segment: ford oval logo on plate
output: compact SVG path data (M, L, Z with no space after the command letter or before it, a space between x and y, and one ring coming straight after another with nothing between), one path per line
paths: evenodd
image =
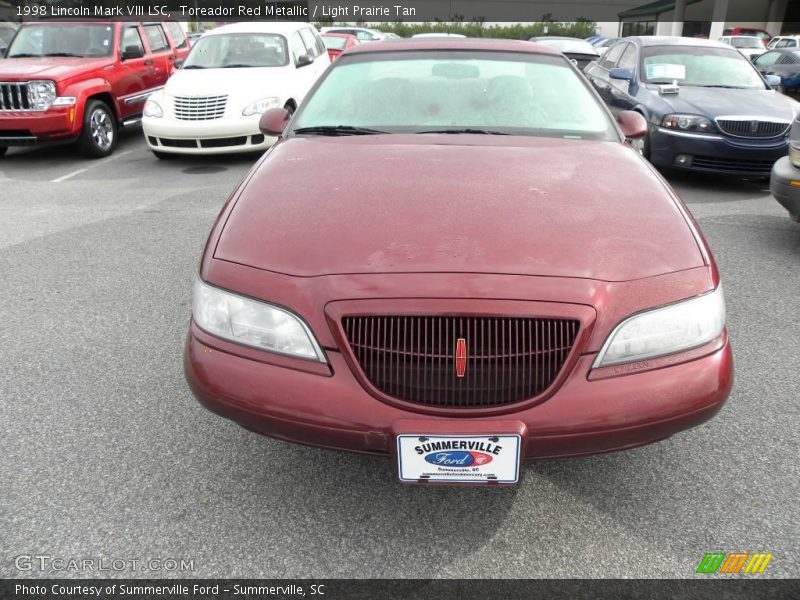
M443 451L431 453L425 456L425 461L432 464L449 467L466 467L484 465L490 463L493 458L489 455L481 452L469 451Z

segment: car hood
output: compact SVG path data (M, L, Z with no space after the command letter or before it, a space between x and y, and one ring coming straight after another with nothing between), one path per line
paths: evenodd
M657 175L633 149L621 143L537 138L513 138L472 135L388 135L328 138L291 138L277 144L256 170L230 214L215 250L215 258L297 276L354 273L418 272L471 272L576 277L614 281L631 280L704 265L697 242L681 210Z
M276 93L287 80L286 70L280 67L259 68L201 69L178 70L169 79L165 88L166 93L173 96L190 96L219 95L244 96L253 100L261 99L264 94Z
M111 57L98 58L56 57L31 57L27 58L12 58L0 60L0 80L7 81L26 81L34 79L42 79L60 81L70 78L76 77L113 64Z
M681 86L678 94L660 94L655 86L650 89L661 106L661 115L668 113L685 113L702 115L712 119L723 116L752 116L756 118L765 118L788 122L793 120L796 111L800 106L796 101L784 95L772 90L710 88Z

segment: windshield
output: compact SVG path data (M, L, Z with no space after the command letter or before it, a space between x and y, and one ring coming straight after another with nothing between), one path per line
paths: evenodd
M347 42L347 38L335 36L329 36L322 34L322 39L326 48L333 49L344 49Z
M764 47L762 42L759 38L755 37L731 37L731 45L737 48L763 49Z
M647 83L671 83L676 80L680 85L706 87L725 87L759 89L765 89L765 84L751 63L736 50L701 46L663 46L659 47L644 47L643 52L643 65L642 72Z
M585 54L597 56L599 55L595 47L589 43L582 40L546 39L548 38L535 38L533 41L549 46L563 53L570 53Z
M302 107L294 123L294 129L329 127L353 127L393 133L417 133L443 131L450 133L495 133L617 140L617 134L608 114L589 90L583 78L573 70L563 57L532 54L497 52L433 51L409 52L405 51L342 56Z
M232 33L224 34L205 35L195 42L184 64L183 69L279 67L289 64L286 40L282 35L263 33Z
M8 51L7 58L37 56L70 56L83 58L112 56L114 33L113 26L105 24L36 24L23 25L14 39Z

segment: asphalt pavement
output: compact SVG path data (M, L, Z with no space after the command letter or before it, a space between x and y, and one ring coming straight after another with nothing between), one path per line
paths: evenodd
M136 130L125 134L115 155L101 161L82 160L70 147L10 152L0 165L0 577L88 576L153 577L692 577L705 552L764 551L775 555L763 577L800 577L800 435L800 384L797 377L800 342L800 228L769 195L767 182L685 175L668 177L696 217L718 260L724 283L736 369L736 386L724 410L710 422L661 443L621 453L529 463L519 487L498 489L416 487L398 484L389 460L295 446L256 435L206 411L192 397L182 376L182 349L190 312L190 290L206 236L223 202L253 163L254 157L154 159ZM129 567L102 572L54 569L52 560L161 561L160 571ZM188 570L172 569L170 560L192 562ZM26 556L50 556L44 569Z

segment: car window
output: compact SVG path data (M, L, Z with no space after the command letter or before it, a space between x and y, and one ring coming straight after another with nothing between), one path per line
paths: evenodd
M306 47L301 37L299 32L294 32L291 37L290 44L292 59L296 65L299 57L307 52Z
M621 54L627 45L626 43L620 43L608 48L601 58L599 64L603 67L609 70L613 68L619 59Z
M144 52L144 47L140 32L137 26L127 26L123 31L121 45L121 50L123 51L132 46L140 49L143 54Z
M575 71L564 57L524 53L429 50L342 55L298 114L295 128L345 125L399 133L418 133L466 128L496 131L518 135L589 139L619 139L610 116L591 91L585 78Z
M331 49L338 50L343 50L345 47L347 42L347 38L342 37L328 36L323 35L323 40L326 47Z
M797 60L796 56L792 53L786 53L781 59L778 63L779 64L785 65L790 64L796 64Z
M675 81L685 86L765 89L764 81L750 62L735 49L695 46L666 45L668 46L652 46L643 48L642 79L649 83L671 83Z
M169 48L164 32L160 24L153 24L149 25L145 25L144 28L145 34L148 40L151 52L159 52Z
M184 64L183 69L280 67L288 64L288 55L285 38L279 34L259 33L226 33L222 34L205 35L195 42Z
M368 32L362 31L356 31L355 34L357 38L358 39L362 41L371 41L375 39L376 39L374 35Z
M169 21L164 23L175 47L179 49L187 47L188 43L186 35L180 24L174 21Z
M773 64L782 56L780 52L774 51L768 52L758 57L754 63L760 67L768 66Z
M317 47L316 40L313 34L309 28L305 28L300 31L300 35L306 49L306 53L315 59L321 53Z
M627 47L624 51L618 63L618 67L627 69L631 71L631 72L635 71L636 63L636 48L634 44L627 44Z

